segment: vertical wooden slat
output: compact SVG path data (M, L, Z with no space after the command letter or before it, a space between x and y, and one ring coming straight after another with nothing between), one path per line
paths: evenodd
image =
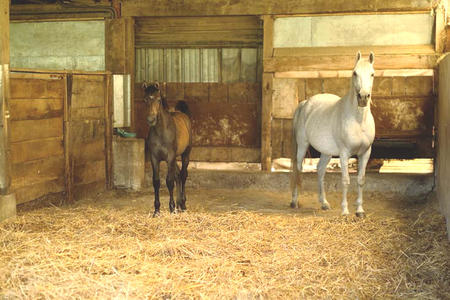
M64 80L65 85L64 104L64 142L64 147L65 169L65 177L66 203L73 203L73 170L71 145L70 141L71 141L70 131L71 125L71 106L72 92L73 74L66 74Z
M445 13L448 5L448 1L440 1L440 2L436 8L435 25L435 51L438 53L443 53L445 45L446 33L445 27L447 22L446 17L446 13Z
M272 103L273 81L273 73L263 73L262 96L262 105L261 128L261 166L262 170L269 171L271 170L272 159L271 136L272 109Z
M105 83L105 150L106 158L105 156L106 164L105 162L106 172L106 185L107 189L113 189L113 174L112 169L113 165L112 144L113 129L112 126L112 111L113 111L111 98L112 100L111 75L107 73Z
M272 162L271 135L272 109L273 77L274 78L273 73L263 73L262 84L262 101L261 124L261 166L262 170L270 171ZM264 26L263 51L263 59L270 58L273 56L273 32L274 20L272 16L263 16Z
M136 80L135 77L136 72L135 69L136 64L135 61L135 37L134 22L134 18L125 18L125 70L126 74L130 74L130 92L129 90L130 96L130 127L131 131L135 131L134 98L134 85ZM109 98L112 105L112 98ZM105 92L109 92L106 89Z

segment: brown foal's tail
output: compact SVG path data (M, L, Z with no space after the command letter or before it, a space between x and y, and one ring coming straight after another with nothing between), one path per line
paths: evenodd
M188 104L184 101L181 100L177 102L175 108L176 110L181 112L185 114L190 118L191 118L191 113L189 109Z

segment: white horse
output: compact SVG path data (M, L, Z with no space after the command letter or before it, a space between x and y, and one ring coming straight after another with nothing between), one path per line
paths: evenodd
M342 207L342 215L348 215L347 192L350 181L348 170L348 160L353 155L358 155L358 191L356 215L360 217L364 217L363 203L363 188L365 181L365 169L371 153L371 148L375 134L375 124L370 108L371 97L374 75L374 55L371 51L368 60L361 59L361 53L358 51L349 92L342 98L332 94L318 94L301 102L295 112L293 122L293 152L291 184L292 196L291 207L296 208L298 204L297 196L300 185L300 180L299 176L302 171L302 163L307 150L310 144L321 153L320 159L317 167L319 186L319 201L323 210L329 209L330 206L326 199L324 188L324 178L326 171L326 167L332 156L339 156L341 165L343 190Z

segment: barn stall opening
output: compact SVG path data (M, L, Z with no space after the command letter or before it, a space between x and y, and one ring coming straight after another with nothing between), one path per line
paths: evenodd
M270 171L278 158L289 157L290 114L300 99L317 92L333 92L338 94L347 89L356 51L375 51L377 75L374 96L377 131L378 158L432 158L437 86L436 67L443 45L439 38L446 6L435 6L429 1L411 4L380 1L372 6L356 2L348 3L344 12L338 4L287 3L238 1L233 4L193 2L167 6L166 1L154 1L151 5L137 1L83 1L84 9L44 5L39 9L43 14L31 14L34 4L12 5L12 17L18 19L42 19L29 27L51 26L55 35L65 28L77 28L73 36L80 41L72 52L44 55L11 53L12 72L5 73L10 116L8 124L12 184L10 189L18 202L41 198L18 206L17 216L0 224L0 294L9 297L124 297L205 298L316 297L403 297L446 298L449 294L449 260L444 218L438 213L432 195L433 179L431 175L370 173L367 179L367 219L339 218L339 175L332 172L326 177L332 211L319 211L315 176L306 176L299 210L289 209L288 173L249 171L190 170L187 191L188 213L170 216L165 208L160 218L152 219L152 190L145 186L134 192L118 189L104 191L116 181L113 170L119 163L132 177L137 168L143 169L142 140L146 133L141 83L146 80L160 80L170 101L185 100L193 107L196 137L193 158L200 162L255 163ZM348 25L359 18L370 20L368 28L380 34L378 44L350 30L351 26L332 26L336 20ZM301 32L294 38L288 33L300 22L299 28L330 26L340 32L328 39ZM138 139L111 136L113 125L137 132ZM71 194L78 201L70 205L47 205L48 194L60 202ZM113 110L117 86L123 95L129 94L130 102ZM114 158L112 143L130 143L120 160ZM93 53L80 46L84 37L95 40ZM30 36L28 46L38 46L46 37ZM359 44L338 44L350 35L360 40ZM446 169L438 167L440 180L446 181ZM394 29L400 26L407 36L400 39ZM168 194L162 193L162 208L168 207ZM440 153L446 153L445 143L439 143ZM8 70L10 58L2 59ZM60 69L47 72L35 69Z

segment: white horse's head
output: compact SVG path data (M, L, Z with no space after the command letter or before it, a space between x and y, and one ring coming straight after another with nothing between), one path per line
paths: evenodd
M361 58L361 54L358 50L355 66L353 71L352 82L352 87L355 91L356 96L359 107L363 107L367 106L370 102L373 83L374 77L374 70L373 66L374 60L374 55L372 51L370 54L368 60Z

